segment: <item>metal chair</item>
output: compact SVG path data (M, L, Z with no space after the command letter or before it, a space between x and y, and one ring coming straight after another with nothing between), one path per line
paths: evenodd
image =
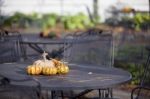
M8 78L3 76L4 75L0 75L0 99L39 99L41 98L40 85L36 80L32 79L17 80ZM0 38L0 61L1 65L3 63L5 63L20 62L21 61L22 53L22 49L20 43L21 38L19 33L9 33L5 35L2 35ZM35 80L33 81L37 82L37 86L36 86L32 88L11 85L12 80L13 81L18 82L22 82L27 80Z
M1 45L0 54L0 63L12 62L21 61L23 58L23 53L24 49L22 45L20 44L21 38L21 37L20 33L10 33L12 32L8 33L7 34L0 37L0 47Z
M131 99L150 99L150 49L147 49L149 53L148 54L147 62L146 63L144 68L144 72L142 77L140 81L140 85L132 90L131 95Z
M112 67L113 65L113 39L111 34L92 34L90 35L86 33L82 34L84 35L78 36L76 37L73 43L74 43L72 47L70 47L72 48L67 50L70 50L68 58L68 62L70 63L81 64L94 65L108 67ZM66 49L66 53L68 53L67 51Z
M83 64L87 66L93 65L98 67L101 66L108 68L111 68L113 65L113 50L114 52L113 45L113 39L112 34L108 33L105 33L101 31L87 31L89 32L82 33L78 33L74 36L72 44L73 44L70 49L65 50L64 54L67 55L68 58L66 58L67 62L73 64ZM113 97L112 92L112 88L105 88L101 89L98 89L99 93L99 98L111 98ZM92 89L84 91L79 94L76 95L72 98L79 98L84 95L92 91Z

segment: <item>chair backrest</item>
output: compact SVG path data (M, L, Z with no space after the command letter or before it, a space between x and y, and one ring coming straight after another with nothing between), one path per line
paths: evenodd
M110 34L100 33L102 34L97 33L93 32L95 33L85 33L74 36L71 48L70 48L64 52L69 55L66 56L68 57L67 61L70 63L81 64L92 65L96 65L100 66L109 67L113 66L113 38L112 34L108 33Z
M13 62L19 61L21 57L21 47L20 42L21 38L19 33L13 33L11 34L10 32L10 34L3 36L1 36L0 41L0 63Z

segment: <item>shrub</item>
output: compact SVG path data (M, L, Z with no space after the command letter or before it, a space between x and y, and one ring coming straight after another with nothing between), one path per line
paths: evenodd
M60 23L64 26L64 28L68 30L83 29L91 27L95 26L94 25L93 21L92 23L88 16L84 15L83 13L79 13L75 15L70 15L60 16L54 13L47 14L41 15L41 17L36 13L29 14L29 15L17 12L13 15L8 17L4 22L4 26L12 27L10 26L14 23L17 24L18 28L21 27L26 28L30 27L37 26L37 28L41 28L43 30L49 29L55 27Z

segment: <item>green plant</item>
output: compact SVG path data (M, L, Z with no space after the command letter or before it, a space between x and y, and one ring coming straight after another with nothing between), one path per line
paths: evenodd
M137 13L133 16L135 17L123 16L121 20L120 22L119 20L119 25L120 25L130 28L137 30L147 30L148 28L149 25L150 27L150 18L148 13L143 13L145 14L141 13Z
M144 65L146 58L147 60L147 51L143 50L145 49L144 45L140 44L134 44L136 43L131 44L128 43L123 45L118 49L116 56L115 57L115 62L114 66L120 68L124 69L128 71L132 74L132 79L131 84L135 85L139 84L140 80L140 79L142 76L144 69L145 63Z
M44 30L48 30L52 28L56 28L60 23L63 24L64 28L68 30L83 29L90 28L88 27L92 27L96 24L94 23L90 20L88 16L82 13L80 13L73 15L68 15L60 16L54 13L40 15L36 13L28 14L29 15L18 12L16 12L14 15L10 16L5 20L4 25L5 26L12 27L10 26L14 23L17 24L18 28L21 27L25 28L30 27L35 27L33 26L40 28L42 28L43 32Z
M42 24L43 22L42 28L44 29L42 30L50 28L55 27L57 23L58 15L53 13L49 14L47 14L43 15L42 20L43 18L42 22L43 20Z
M138 65L138 68L136 63L120 62L117 62L116 64L116 61L114 65L116 66L114 67L121 68L130 72L132 76L132 80L131 80L130 84L134 85L138 85L140 82L140 80L144 71L144 64L143 64Z
M148 29L148 27L150 24L150 18L148 14L144 14L138 13L134 16L133 21L134 19L135 29L137 30L144 29Z
M10 16L4 21L4 25L7 26L12 26L10 25L15 24L19 27L30 27L28 26L32 23L31 22L35 20L35 17L30 15L26 15L22 13L18 12L17 11L14 15Z
M82 13L78 13L77 15L71 16L72 15L68 16L63 16L62 19L63 24L64 22L65 29L73 30L76 29L83 29L94 26L94 22L93 24L88 17Z

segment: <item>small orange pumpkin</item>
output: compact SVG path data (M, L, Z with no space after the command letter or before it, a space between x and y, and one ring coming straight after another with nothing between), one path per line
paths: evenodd
M69 72L69 67L67 65L63 64L60 64L62 65L57 66L57 73L60 74L65 74Z
M42 67L39 66L29 65L26 70L27 70L27 73L31 75L36 75L41 74L42 70Z
M42 74L47 75L53 75L57 74L57 68L53 67L43 67L42 72Z

